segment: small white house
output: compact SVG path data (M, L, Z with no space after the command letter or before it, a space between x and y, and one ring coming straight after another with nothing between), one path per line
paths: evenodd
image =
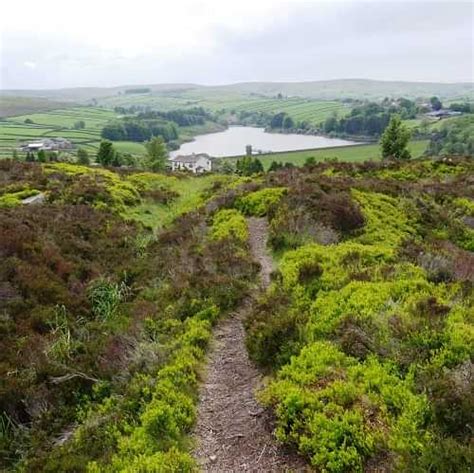
M192 171L194 173L199 173L208 172L212 171L212 160L209 155L202 153L204 154L194 154L185 156L183 155L174 157L170 160L173 171L184 170Z

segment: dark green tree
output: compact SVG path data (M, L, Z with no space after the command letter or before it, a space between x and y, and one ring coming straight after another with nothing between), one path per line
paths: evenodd
M434 96L430 98L430 103L433 110L437 111L441 109L442 107L442 103L438 97Z
M38 161L42 163L45 163L47 161L46 156L46 154L44 150L42 149L40 149L37 154Z
M102 129L101 136L105 139L115 141L126 140L127 136L126 131L122 123L118 122L114 122L107 125Z
M255 174L259 173L264 172L264 169L262 163L258 158L254 158L252 161L251 170L252 168L252 174Z
M335 115L331 115L333 116L328 117L324 123L323 128L323 129L325 133L329 133L336 130L338 123L337 117Z
M269 172L276 171L280 169L282 169L283 165L281 162L273 161L272 162L268 170Z
M259 173L263 172L264 170L263 166L261 162L258 158L253 159L248 156L246 156L236 162L236 169L237 173L244 176L248 176Z
M90 160L88 152L84 149L83 148L79 148L77 152L77 162L80 164L84 165L88 165L90 164Z
M270 127L275 129L279 129L283 127L283 122L285 118L286 114L285 112L279 112L273 116L270 122Z
M167 160L167 149L162 137L155 137L148 141L145 145L147 152L147 167L154 171L161 171L165 169Z
M292 118L288 115L286 115L283 120L283 128L286 129L290 129L294 128L294 122Z
M75 122L73 126L73 128L77 130L84 129L85 127L85 122L82 120L78 120L80 121Z
M106 140L102 140L100 144L96 159L99 164L106 166L112 165L113 160L114 162L116 152L114 150L112 142Z
M114 167L119 167L124 163L122 157L122 156L119 152L115 152L111 164Z
M382 157L385 159L398 159L396 160L410 159L411 156L407 148L411 133L405 125L401 121L400 116L394 115L391 119L381 138Z

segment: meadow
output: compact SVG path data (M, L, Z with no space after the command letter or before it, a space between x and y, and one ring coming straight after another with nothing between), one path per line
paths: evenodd
M296 166L303 166L308 158L314 158L317 162L329 159L338 159L339 161L356 162L361 162L369 160L381 160L380 148L379 144L373 144L365 144L349 146L305 150L299 151L292 151L277 153L262 154L257 156L262 163L265 169L268 169L273 161L280 163L291 163ZM418 141L410 141L409 148L413 158L421 157L426 149L428 143L427 139ZM237 158L225 158L228 162L233 163Z

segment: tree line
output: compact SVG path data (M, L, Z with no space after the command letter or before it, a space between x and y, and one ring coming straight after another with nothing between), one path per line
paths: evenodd
M474 156L474 117L471 115L456 118L456 120L447 121L441 126L439 130L435 130L431 135L429 144L426 153L428 156L449 155Z
M102 138L112 141L127 141L142 142L147 141L156 136L162 137L165 142L169 142L178 138L178 130L175 123L161 119L143 119L136 117L126 117L121 120L110 123L104 126L101 133Z
M213 115L200 106L187 109L179 109L163 112L165 111L146 111L140 112L137 116L137 118L146 120L159 118L176 123L179 126L184 126L201 125L205 124L206 120L214 120Z

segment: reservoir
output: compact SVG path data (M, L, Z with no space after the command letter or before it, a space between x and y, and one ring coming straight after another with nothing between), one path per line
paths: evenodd
M214 157L221 157L245 155L247 145L252 145L253 152L275 152L310 149L345 146L355 145L355 142L346 140L319 136L296 134L268 133L262 128L242 126L232 126L224 131L196 136L194 141L182 144L179 149L170 153L171 158L180 155L185 155L202 153L206 153Z

